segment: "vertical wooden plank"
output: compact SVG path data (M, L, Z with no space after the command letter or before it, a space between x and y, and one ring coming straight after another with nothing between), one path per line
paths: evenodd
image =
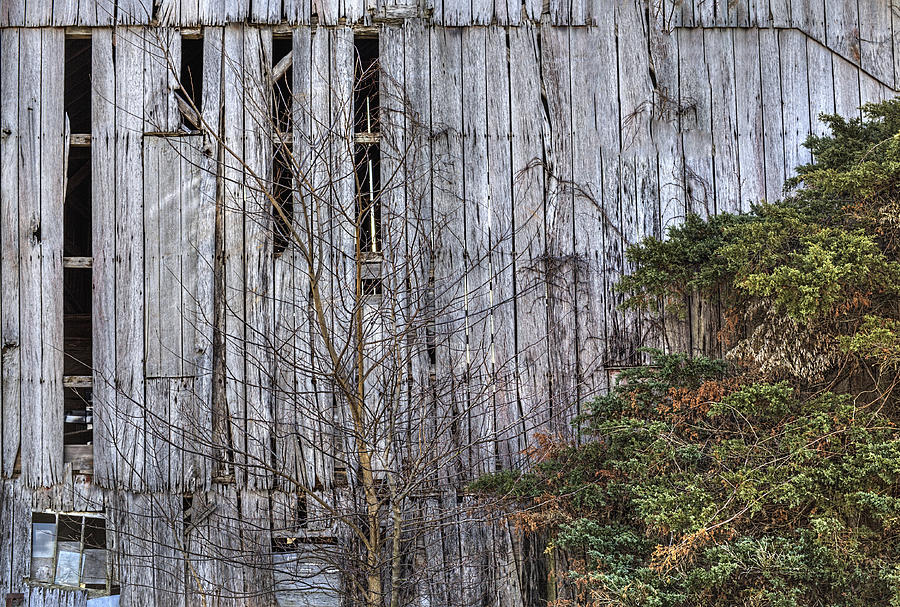
M28 486L48 486L57 482L62 472L62 234L62 211L65 146L65 131L61 89L64 55L62 30L30 30L21 32L19 114L20 137L19 178L19 260L21 284L22 411L23 418L35 421L22 426L22 471Z
M792 30L783 30L779 32L781 77L781 87L783 102L783 132L785 155L785 174L790 177L797 166L809 161L809 153L802 145L810 130L808 74L806 52L806 40L802 33Z
M487 91L486 95L488 200L490 205L490 277L493 338L490 369L498 460L498 467L511 468L518 463L523 447L517 403L515 367L516 357L514 267L514 231L512 201L512 184L511 127L509 75L510 68L508 43L504 29L493 27L487 31L485 58Z
M835 52L854 63L859 64L860 60L859 19L858 6L856 2L848 2L844 0L825 0L825 12L827 16L827 37L819 35L810 29L800 28L817 40L825 44ZM795 19L799 16L795 7L794 13ZM816 0L804 0L811 3Z
M92 89L91 93L92 163L92 267L93 283L92 306L92 359L93 363L92 398L94 417L94 471L98 482L109 487L114 481L116 466L116 441L119 434L116 412L115 370L116 336L115 313L115 202L117 166L116 143L116 77L113 59L113 31L105 28L92 32Z
M249 489L265 489L271 486L271 432L272 428L271 373L273 365L271 323L271 294L268 290L272 268L271 205L267 195L271 190L272 150L270 109L271 103L270 82L266 75L271 64L271 31L247 27L244 31L243 67L244 87L244 160L246 164L244 242L246 328L245 333L246 352L247 444L248 465L252 466L248 479Z
M24 3L24 25L30 27L51 26L53 0L30 0Z
M657 152L659 177L660 228L662 236L666 234L666 230L680 224L684 219L686 211L685 203L684 170L680 128L683 104L681 96L678 68L679 58L678 35L664 20L664 16L659 16L651 24L650 57L657 82L650 128ZM667 306L667 302L662 302L665 346L668 351L690 352L690 328L682 309L677 306ZM604 373L602 380L608 384L608 376Z
M41 365L42 348L41 331L40 188L40 105L41 95L39 66L33 64L39 60L41 49L41 32L37 30L21 30L20 37L19 123L19 258L22 331L20 332L22 420L42 420ZM32 486L51 485L42 481L44 476L43 453L43 423L24 423L22 427L22 472Z
M468 427L467 447L470 452L470 465L466 471L473 475L494 470L494 422L491 397L489 393L491 337L490 290L491 216L488 179L487 121L487 67L485 61L486 29L466 29L462 37L462 81L468 84L463 88L462 101L463 168L465 247L465 277L467 388L466 420Z
M542 263L545 252L544 172L538 163L543 156L542 134L545 127L541 99L540 60L536 29L530 25L509 29L509 57L517 57L510 64L510 90L517 92L510 95L512 178L513 195L509 212L513 219L514 293L514 309L516 328L516 356L515 369L517 400L516 432L522 449L536 445L535 433L550 433L548 375L549 369L548 332L544 267Z
M185 598L185 569L182 558L182 552L179 548L185 526L181 495L153 494L149 505L150 515L147 520L145 526L151 546L152 598L154 605L182 605Z
M738 154L735 88L734 44L731 30L706 31L704 36L711 88L711 126L714 154L714 167L716 206L716 212L733 212L741 209L740 168Z
M245 176L243 167L245 130L244 95L244 27L238 24L225 26L223 48L223 130L225 147L223 222L224 254L224 355L225 407L230 439L226 457L236 465L233 472L237 486L244 487L246 476L246 357L245 340L246 318L245 312L244 247L245 198L243 188Z
M355 224L355 194L353 132L354 49L352 28L342 27L329 32L329 74L328 98L329 106L327 141L328 145L328 222L324 234L332 250L329 299L332 322L331 335L340 350L346 353L340 364L343 370L352 369L346 376L355 380L359 367L352 362L359 347L364 343L354 325L362 309L356 286L360 270L358 263ZM367 440L369 431L362 416L350 410L344 395L337 392L338 420L343 433L337 453L345 459L348 481L355 479L355 467L359 459L356 455L358 442ZM338 391L331 385L332 394Z
M171 383L168 377L152 377L145 380L145 407L143 411L146 423L146 430L142 439L145 445L144 467L141 479L143 486L152 491L167 491L170 486L169 474L172 457L170 442L169 412Z
M621 223L623 246L634 243L645 237L659 235L659 180L650 130L651 111L653 102L653 82L650 76L650 61L646 36L649 26L644 12L637 6L626 2L621 4L616 15L618 33L619 89L622 168L620 187ZM636 362L638 355L637 348L644 345L653 345L658 336L649 318L630 312L625 312L625 362ZM623 265L622 270L628 272L632 269ZM635 64L643 67L634 70Z
M339 4L338 0L311 0L311 12L318 16L319 22L328 25L335 25L339 17Z
M199 21L204 24L215 26L220 26L225 24L225 4L224 0L199 0L198 5ZM221 51L221 46L219 50Z
M143 107L144 100L143 71L145 30L138 28L121 28L116 31L116 129L115 252L115 369L116 409L119 424L116 439L118 485L126 488L141 489L144 470L145 424L144 413L144 330L143 222L135 219L143 215L142 159Z
M308 197L304 200L308 215L306 236L313 247L310 251L311 265L307 264L310 289L318 289L323 305L328 306L332 288L331 281L336 270L331 243L331 193L329 176L331 156L331 131L334 125L331 109L331 40L326 31L317 30L311 39L310 92L307 106L303 109L309 120L308 158L304 165L309 175ZM317 474L328 486L332 481L336 457L344 458L337 451L343 440L342 411L337 411L328 370L334 370L321 343L322 327L331 328L331 309L325 309L326 319L312 315L310 335L310 366L315 382L314 437ZM319 243L329 244L320 249ZM321 268L324 274L316 274Z
M765 153L766 198L772 202L781 197L785 176L783 126L781 84L780 49L779 35L776 30L768 29L758 31L760 54L760 72L763 127L763 141Z
M711 116L709 80L706 67L705 49L703 32L695 29L683 29L678 32L679 36L681 87L681 97L685 112L682 121L682 146L684 153L686 199L688 210L706 216L713 214L713 191L712 144L710 130Z
M280 0L257 0L251 4L250 17L251 22L263 24L278 24L281 20L281 10L282 8Z
M52 3L52 15L49 23L56 26L69 26L75 23L78 11L79 0L54 0Z
M181 61L181 35L177 29L164 27L154 27L147 30L145 37L145 51L143 59L144 83L144 108L146 131L172 132L178 129L181 122L181 116L177 108L174 92L179 85L178 80Z
M243 599L241 603L250 607L267 607L273 604L273 595L274 581L272 555L272 542L270 508L270 498L267 493L252 491L243 491L240 495L240 509L239 516L241 551L243 586Z
M683 29L679 31L679 57L682 106L684 110L682 117L682 146L684 161L685 202L688 211L706 218L714 213L714 191L711 124L712 116L710 85L703 31ZM718 314L714 306L709 312L698 304L690 307L691 347L693 353L709 353L714 349L716 326L712 321Z
M849 3L839 0L791 0L791 25L809 36L821 41L825 40L826 32L826 14L828 25L828 35L831 36L835 5L842 5L840 9L849 8Z
M224 8L225 24L242 23L246 21L249 14L250 3L243 0L224 0Z
M118 24L132 25L150 24L153 14L153 0L116 0L115 5L115 17ZM112 9L112 5L108 8Z
M43 30L41 37L41 99L40 103L41 123L40 145L41 165L41 197L40 208L41 274L42 388L42 411L43 437L47 461L43 485L60 479L62 472L63 430L63 330L63 270L62 265L65 186L69 136L63 101L65 48L64 31L60 29Z
M407 191L406 155L406 131L404 99L405 75L405 32L403 27L383 26L379 34L379 127L381 138L378 145L380 165L381 294L363 295L364 315L362 330L364 345L363 365L365 401L373 419L372 441L378 452L378 467L386 471L396 471L400 462L414 462L419 455L416 442L409 435L414 424L415 407L411 405L409 363L415 343L412 333L412 315L417 302L413 299L412 282L416 278L414 263L421 262L421 257L410 257L410 245L420 225L408 206ZM366 130L367 126L357 126L357 131Z
M826 133L828 129L818 118L821 114L833 114L835 107L835 98L832 64L833 53L817 42L807 38L806 44L809 81L809 112L811 124L811 133L822 135Z
M882 83L865 72L860 70L860 98L862 104L883 101L891 94L890 90Z
M471 0L471 25L487 25L492 22L494 15L494 0Z
M411 361L410 378L411 440L417 451L423 454L434 448L437 432L433 409L435 404L432 398L431 367L428 350L428 318L431 304L429 278L431 249L432 219L432 184L430 127L431 121L429 30L424 23L411 21L404 25L404 104L404 143L410 151L404 157L405 191L405 208L407 216L416 228L407 230L406 247L414 261L406 274L410 282L408 297L409 310L403 311L408 325L414 326L414 335L409 354ZM421 473L427 476L429 484L435 480L434 464L426 458Z
M0 27L20 27L25 25L25 4L24 0L10 0L0 5Z
M835 112L847 118L861 117L859 108L860 104L860 69L840 56L832 55L832 61L834 90Z
M20 363L19 240L18 152L20 135L18 117L19 57L19 31L14 29L1 29L0 34L0 59L5 67L0 78L0 252L0 286L4 295L0 305L0 339L3 345L0 381L0 398L2 402L2 425L0 441L2 448L0 475L7 478L12 476L20 447Z
M858 3L859 17L860 61L861 67L870 73L883 83L896 89L896 82L894 78L894 70L895 52L893 46L894 31L891 25L892 9L892 0L869 0Z
M545 25L541 29L541 66L542 88L545 94L545 125L547 129L544 145L547 180L545 188L546 264L548 323L552 329L548 335L550 382L551 432L565 436L571 431L569 424L571 417L577 410L577 358L570 355L577 350L575 308L575 271L573 231L572 127L569 40L569 30Z
M766 197L766 154L764 136L764 119L763 97L760 67L759 31L748 29L734 31L735 75L735 95L737 110L737 148L740 170L740 209L745 212L749 207Z
M571 64L573 131L574 238L575 257L579 260L575 270L576 285L578 364L578 402L584 403L601 394L607 387L605 368L607 326L606 317L608 303L604 286L604 251L603 232L606 221L604 212L605 194L616 200L615 190L604 188L603 159L617 156L619 144L618 137L617 68L613 17L601 18L598 28L571 31ZM595 120L593 116L606 116L606 120Z
M461 31L447 28L433 30L431 38L431 98L442 101L432 106L433 223L435 234L434 286L435 290L435 377L439 419L452 420L452 428L465 421L465 345L464 271L465 231L463 211L463 184L458 177L463 169L461 121L462 107ZM444 480L459 473L449 462L442 474ZM461 448L459 443L447 446L447 452ZM453 438L459 442L465 439L458 435Z

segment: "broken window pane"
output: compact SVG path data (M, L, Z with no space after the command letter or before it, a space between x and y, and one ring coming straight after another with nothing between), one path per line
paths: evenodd
M79 575L81 568L80 542L68 542L60 541L58 544L58 550L55 583L59 585L70 586L79 586Z

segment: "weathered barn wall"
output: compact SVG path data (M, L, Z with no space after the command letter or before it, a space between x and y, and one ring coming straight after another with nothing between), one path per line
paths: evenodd
M0 312L2 428L0 592L23 592L29 571L31 510L106 511L125 604L148 605L238 604L241 596L269 605L274 577L249 554L278 529L293 528L285 491L296 481L331 500L347 499L347 487L335 487L335 446L320 419L298 419L298 409L331 414L331 401L292 362L318 363L303 335L309 285L292 268L291 251L273 260L271 232L243 218L268 204L254 189L254 176L270 170L270 137L254 115L271 61L272 37L290 28L294 55L294 142L316 142L328 124L346 122L352 75L353 24L378 22L382 69L426 134L405 123L385 122L385 148L416 140L420 154L394 161L419 191L392 192L383 202L404 218L414 197L444 223L432 270L439 289L434 374L439 378L476 360L487 361L447 393L461 400L490 388L494 397L469 412L458 470L443 475L442 494L421 499L421 509L460 517L425 542L424 558L440 576L421 580L418 605L518 604L531 580L513 530L483 525L457 509L456 490L479 473L513 465L538 434L566 433L577 404L606 389L609 369L636 361L638 345L659 345L665 337L644 319L619 310L612 285L627 268L623 249L645 235L660 235L689 211L704 214L745 209L755 200L778 197L793 167L810 159L801 144L822 112L857 115L859 104L895 95L900 61L892 34L899 16L887 0L809 0L581 3L543 2L440 2L414 7L415 19L404 4L379 3L372 14L362 0L247 2L208 0L121 3L5 0L0 11ZM93 326L94 474L90 481L62 461L62 218L67 132L62 96L64 28L88 26L92 41ZM204 25L203 120L247 162L226 156L219 173L213 139L183 132L162 47L177 65L181 42L178 27ZM189 535L194 571L169 567L184 519L182 492L219 507ZM274 452L272 469L224 463L204 437L220 433L257 462ZM224 384L213 386L214 281L222 280ZM314 181L348 173L338 142L326 152L306 150ZM715 340L715 329L700 315L668 346L704 348ZM324 222L338 264L352 248L340 226ZM352 185L346 178L333 184L335 199L352 200ZM222 230L221 277L214 272L216 221ZM387 242L383 261L407 272L392 253ZM53 604L42 592L31 595L30 605ZM215 425L224 405L227 433ZM336 279L329 296L346 297ZM430 364L423 361L416 373L427 379ZM225 200L222 216L215 216L215 200ZM85 598L65 593L74 606Z

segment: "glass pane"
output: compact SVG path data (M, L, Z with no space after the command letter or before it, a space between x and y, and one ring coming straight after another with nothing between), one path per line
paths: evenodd
M62 542L68 541L81 543L81 535L82 517L79 516L65 515L60 514L59 517L59 541Z
M54 554L54 550L56 537L56 523L33 523L32 554L33 558L52 558Z
M84 553L82 579L82 583L88 585L105 585L106 581L106 550L102 549L85 549Z
M79 586L79 574L81 570L81 565L80 542L66 542L60 541L57 562L55 583L60 585L69 586Z

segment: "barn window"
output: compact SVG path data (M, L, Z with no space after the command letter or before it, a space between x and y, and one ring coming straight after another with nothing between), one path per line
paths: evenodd
M33 512L32 517L32 546L30 582L52 584L58 586L87 589L93 595L110 594L113 590L110 585L108 576L105 521L101 513L57 513Z
M65 43L64 104L65 112L68 118L71 132L79 134L89 134L91 130L91 68L92 64L91 39L87 38L66 38Z
M63 341L64 358L63 397L64 419L63 433L64 461L72 464L76 472L92 472L93 413L91 400L92 346L92 170L91 143L91 38L66 38L64 106L71 130L67 160L66 185L63 213Z
M364 256L371 256L380 253L381 227L381 217L379 196L381 185L380 165L379 84L379 68L378 64L379 48L378 38L357 35L354 40L355 57L354 116L355 144L354 169L355 176L357 228L359 252Z
M291 122L292 96L291 86L292 78L292 39L288 37L274 37L272 43L272 126L274 134L273 141L272 196L274 200L272 206L273 232L273 254L278 257L285 251L290 241L293 218L293 191Z
M176 98L182 118L182 124L189 130L198 130L200 126L200 118L203 78L203 38L194 34L182 34L180 71L179 78L180 89Z

